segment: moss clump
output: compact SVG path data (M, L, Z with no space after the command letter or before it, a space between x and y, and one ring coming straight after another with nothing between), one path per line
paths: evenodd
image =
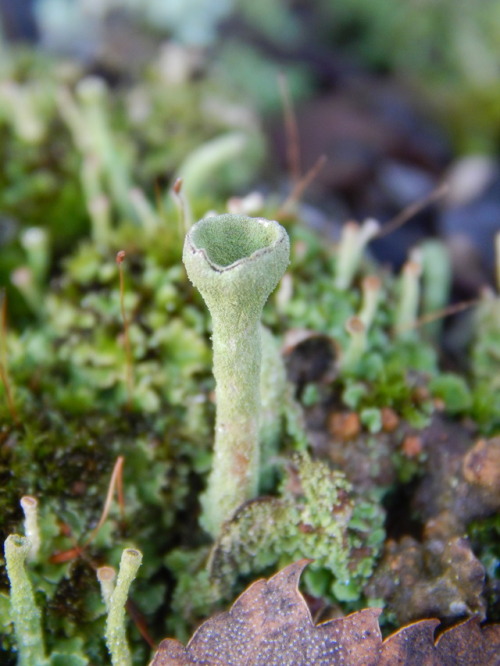
M341 472L332 470L323 462L313 461L305 454L297 458L280 486L278 498L257 500L242 507L234 520L229 522L218 539L211 557L210 570L213 577L225 584L232 579L256 571L264 571L269 567L278 568L296 560L306 557L313 559L310 576L305 578L312 594L339 601L359 600L365 579L370 575L385 535L383 527L384 513L378 504L357 498L352 494L352 486Z
M342 472L332 470L326 463L312 460L305 453L295 458L280 485L277 498L263 497L243 505L232 520L225 524L208 557L208 565L204 561L208 551L201 551L197 557L177 551L166 559L179 581L174 597L175 625L182 625L182 618L191 623L204 614L209 606L232 598L234 591L251 578L276 570L298 559L311 558L310 572L305 578L306 589L312 594L332 602L341 602L347 610L363 597L363 589L372 572L385 537L383 525L385 514L378 503L356 497L350 484Z

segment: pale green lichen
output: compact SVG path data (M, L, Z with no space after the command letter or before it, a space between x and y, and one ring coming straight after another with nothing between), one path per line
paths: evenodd
M384 513L379 504L358 498L353 494L351 485L342 472L333 470L324 462L311 460L307 454L297 456L281 484L278 496L260 498L244 505L230 522L225 524L209 555L206 550L200 553L194 568L192 557L179 551L169 555L168 562L179 578L180 584L174 595L174 607L180 624L182 617L193 621L218 601L230 599L241 580L248 576L263 574L305 557L313 560L309 568L311 573L304 578L310 592L333 601L352 602L360 599L364 586L372 572L384 540ZM208 570L199 568L208 555ZM198 597L198 589L205 592Z
M251 572L263 571L270 566L280 566L304 557L312 558L311 572L322 570L329 573L329 582L324 591L329 598L344 601L359 598L365 579L370 575L385 535L383 528L384 513L378 505L355 498L352 494L352 487L342 472L331 470L325 462L311 460L306 454L298 457L282 483L279 497L275 499L264 499L249 503L240 510L233 521L224 527L211 555L210 568L212 576L220 584L227 585L232 578Z
M27 538L16 535L10 535L5 542L5 559L11 587L10 594L11 617L13 622L18 648L18 666L43 666L46 662L45 648L43 639L41 619L41 614L36 604L33 588L26 571L25 563L30 554L31 544Z
M18 666L84 666L89 663L88 658L83 653L83 639L77 635L71 638L60 637L55 648L46 649L42 627L45 620L35 598L34 587L26 569L26 561L30 555L31 543L27 538L16 535L10 535L5 542L5 561L10 584L10 598L7 618L13 623L18 653ZM135 577L142 560L142 553L133 549L126 549L122 554L119 576L113 588L114 569L107 567L101 567L98 573L108 614L106 629L106 639L113 666L131 666L132 659L125 632L125 606L129 588ZM58 575L56 567L51 568L45 563L46 586L39 586L47 596ZM5 609L0 599L0 625L4 625L3 618ZM109 572L113 572L113 576L109 577Z
M283 275L289 260L289 239L283 227L276 222L260 218L251 218L234 215L223 215L206 218L197 223L186 236L183 258L189 278L200 291L212 315L213 331L213 370L216 381L217 409L213 466L204 500L203 525L213 536L217 535L222 524L229 519L239 505L257 494L259 479L259 432L261 357L260 320L264 303Z
M125 623L125 610L129 589L136 576L142 561L142 552L130 548L124 550L122 554L119 571L115 587L109 599L108 606L108 614L106 628L106 640L113 666L131 666L132 658L126 636Z
M480 424L484 434L492 434L497 432L500 425L500 384L499 377L500 365L499 361L500 349L500 299L496 293L486 291L483 296L474 315L474 336L471 351L472 389L472 413Z

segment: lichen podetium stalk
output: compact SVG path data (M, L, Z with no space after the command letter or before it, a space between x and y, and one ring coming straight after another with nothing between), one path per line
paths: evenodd
M18 666L31 666L35 664L42 666L47 663L45 655L40 612L36 604L32 586L25 568L25 563L30 553L31 543L27 538L16 535L11 535L6 539L4 548L7 571L11 587L10 594L11 614L18 646Z
M260 322L263 306L283 275L289 262L289 240L285 229L276 222L260 218L252 218L236 215L223 215L204 218L192 227L185 239L183 259L190 280L200 291L211 313L213 326L213 369L216 382L216 397L217 407L214 460L207 490L202 499L203 508L202 525L216 537L223 522L230 518L239 505L257 494L259 462L259 421L260 401L259 390L261 355Z
M142 562L142 553L136 549L128 548L122 552L119 571L115 587L106 605L108 612L106 627L106 641L113 666L132 666L132 658L126 637L125 620L125 608L130 587Z

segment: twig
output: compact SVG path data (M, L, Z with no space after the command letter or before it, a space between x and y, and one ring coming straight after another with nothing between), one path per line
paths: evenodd
M98 523L81 546L74 539L74 547L70 549L53 554L48 560L53 563L62 563L84 555L85 550L96 537L98 533L108 516L115 488L117 488L118 497L122 519L124 515L123 487L122 484L124 457L120 455L116 460L109 484L102 512ZM94 565L90 562L93 567Z
M283 107L285 134L287 161L288 170L290 175L291 182L295 185L301 180L301 165L300 144L297 120L291 99L288 85L286 77L283 73L278 73L278 83Z
M297 183L296 183L291 192L282 204L275 215L278 220L285 216L292 205L298 202L306 189L316 177L327 161L326 155L321 155L316 162Z
M85 555L85 550L96 537L98 533L108 516L115 487L117 488L118 496L122 518L124 510L122 481L124 457L119 455L115 463L108 487L107 493L102 512L97 526L93 529L88 537L80 547L77 540L72 537L73 547L64 551L58 552L52 555L49 559L50 562L55 564L67 562L77 557L81 557L85 559L93 569L97 569L93 562Z
M480 299L472 299L474 300L465 301L450 305L445 308L436 311L423 316L411 323L397 330L401 331L418 328L450 315L456 314L476 305L480 302Z
M443 197L448 191L448 185L444 183L433 190L427 195L411 204L388 222L383 225L376 237L379 238L385 237L403 225L422 210L435 201Z
M183 179L179 177L175 181L172 187L172 192L173 196L178 212L180 224L181 228L185 234L188 233L189 229L187 211L187 204L184 196L182 191Z
M4 365L0 362L0 378L4 387L8 409L12 419L16 424L19 423L19 419L13 398L9 381Z
M138 607L133 601L132 599L128 598L126 604L126 609L128 613L142 637L151 649L156 649L157 645L150 635L145 619L143 615L140 611Z
M87 547L95 538L100 529L106 520L108 516L115 488L117 488L119 500L120 503L120 492L121 494L121 501L120 508L123 516L123 509L122 472L124 461L124 456L119 456L116 461L113 470L109 484L107 493L101 516L98 523L82 546L82 549Z

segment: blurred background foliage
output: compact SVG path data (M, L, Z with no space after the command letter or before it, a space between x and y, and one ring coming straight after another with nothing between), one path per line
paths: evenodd
M447 126L459 150L493 151L499 136L499 72L500 8L496 0L385 0L375 3L368 0L314 0L281 0L271 3L260 0L172 0L168 2L157 0L36 0L24 3L2 0L4 33L19 38L35 39L48 51L71 54L87 62L108 57L113 60L113 47L127 47L132 57L121 63L129 74L141 62L133 57L143 48L143 57L154 41L167 39L204 50L205 55L232 85L251 94L254 102L262 108L275 108L280 102L276 89L274 65L286 66L297 95L308 95L344 69L360 67L371 71L399 76L429 103ZM136 45L130 43L131 31L136 35Z

